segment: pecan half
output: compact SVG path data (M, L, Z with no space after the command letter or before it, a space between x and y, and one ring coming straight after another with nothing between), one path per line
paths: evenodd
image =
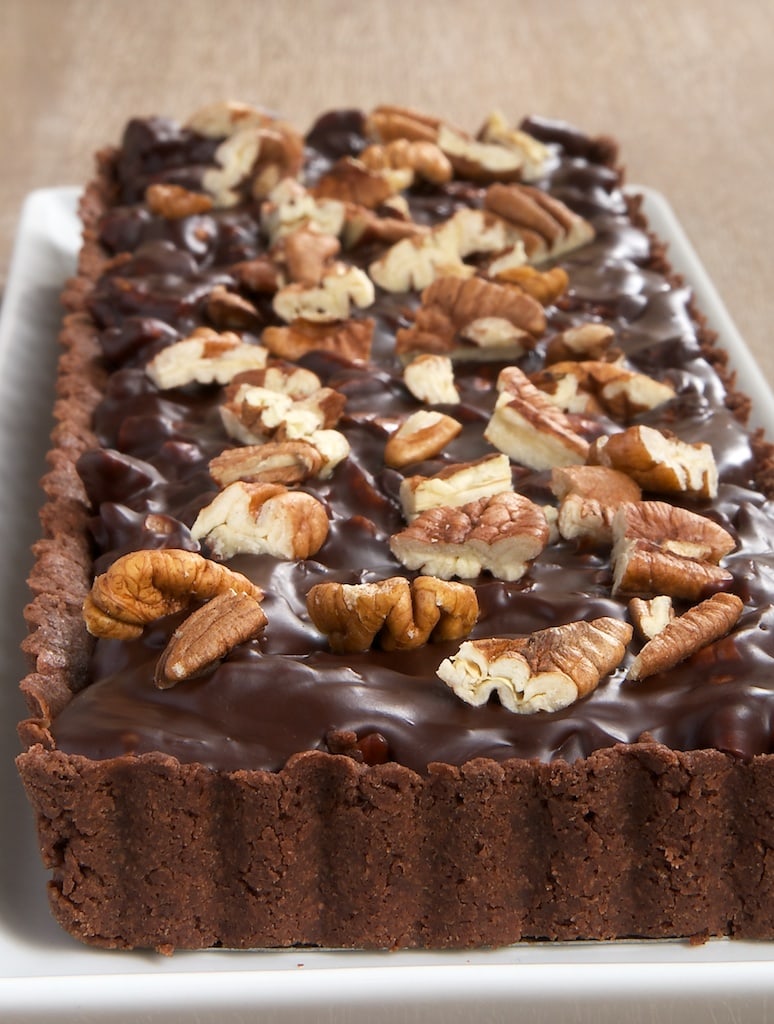
M206 601L220 594L232 591L246 593L259 603L264 593L246 577L191 551L175 549L152 549L132 552L119 558L102 574L95 579L83 607L85 626L90 633L100 637L128 639L140 636L145 625L162 617L186 609L193 601Z
M156 686L162 689L170 688L180 682L200 674L239 645L257 637L266 626L267 618L260 604L248 594L229 591L213 598L206 604L189 615L175 631L157 663L154 678Z
M728 634L735 626L743 610L743 602L735 594L717 593L671 621L650 640L644 646L632 663L627 674L628 679L637 681L674 667L698 651Z
M513 713L527 714L543 711L553 712L566 707L594 691L602 679L620 665L632 635L632 626L615 619L603 617L592 621L577 621L538 631L524 638L515 639L497 638L465 641L455 656L442 662L437 673L460 699L476 707L483 706L495 692L504 707Z
M515 184L493 183L487 190L484 201L485 209L503 218L521 236L530 262L538 262L568 252L585 244L594 238L594 229L585 219L575 213L561 201L534 186Z
M423 512L406 528L390 538L390 548L397 559L409 569L420 570L441 578L473 578L486 570L497 578L512 581L520 579L550 539L550 529L543 510L525 497L512 491L507 491L456 507L446 506L433 507Z
M417 177L435 184L443 184L451 179L453 172L452 164L437 144L428 141L397 138L383 144L372 144L360 153L360 160L371 171L396 170L408 170L412 172L412 178Z
M401 357L417 352L427 352L472 358L500 358L516 356L533 347L545 327L545 314L539 302L520 290L476 277L465 279L453 276L438 278L422 292L422 302L411 327L398 330L396 337L396 351Z
M421 575L411 582L400 576L372 583L359 584L323 583L310 588L307 598L307 608L315 626L327 636L331 649L337 652L356 652L368 650L376 641L386 650L411 650L426 643L459 639L469 633L478 616L478 604L473 587Z

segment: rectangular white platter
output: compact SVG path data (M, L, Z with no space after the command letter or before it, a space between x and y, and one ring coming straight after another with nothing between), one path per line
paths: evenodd
M0 693L0 1021L36 1024L150 1024L191 1021L197 1024L237 1024L258 1019L287 1024L322 1020L331 1023L404 1021L428 1024L525 1020L539 1024L643 1024L657 1020L663 1024L762 1020L774 1001L774 944L716 940L695 948L684 942L525 944L494 951L437 953L298 950L178 953L169 959L150 953L94 951L68 938L48 915L45 874L36 849L33 822L12 761L19 748L14 726L26 713L16 687L26 668L18 646L25 633L22 615L32 546L38 535L39 479L43 472L50 431L60 314L58 294L74 266L80 238L75 187L34 191L24 204L0 320L0 517L3 530L0 635L3 684ZM668 241L672 264L695 289L699 306L731 355L740 387L754 398L756 425L767 426L774 437L771 393L667 203L657 192L631 187L645 195L645 210L655 231Z

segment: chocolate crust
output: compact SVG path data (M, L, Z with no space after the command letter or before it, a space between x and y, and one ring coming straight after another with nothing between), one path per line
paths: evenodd
M458 768L434 764L426 778L396 764L365 767L348 758L315 752L298 755L281 771L218 773L157 754L99 762L34 746L18 759L23 782L40 816L41 844L54 877L49 890L54 915L68 931L89 943L110 948L278 947L307 944L339 948L466 948L507 944L529 939L550 940L729 936L767 938L774 932L774 877L764 855L774 836L771 814L755 811L774 800L774 765L768 756L744 765L716 751L678 753L648 742L602 750L575 764L475 761Z
M765 854L774 841L774 757L762 756L745 763L713 749L682 753L650 740L604 749L574 763L474 760L462 766L431 764L425 777L397 764L365 766L348 757L315 751L296 755L281 770L220 772L158 753L96 761L57 750L48 726L85 682L91 643L82 624L81 605L93 578L88 501L74 465L95 440L90 420L107 382L93 325L85 312L87 296L105 263L95 227L115 192L110 151L100 157L100 175L83 199L84 245L77 276L66 288L56 420L41 519L43 531L30 581L34 599L25 612L31 633L23 646L34 668L21 684L31 715L18 729L25 748L16 763L36 815L54 916L68 932L87 943L108 948L251 948L308 945L347 948L471 948L534 940L696 937L774 937L774 879ZM746 397L735 391L714 336L703 326L702 352L729 386L728 405L744 419ZM754 439L761 487L773 494L772 446L759 436ZM668 267L665 253L656 248L653 261Z

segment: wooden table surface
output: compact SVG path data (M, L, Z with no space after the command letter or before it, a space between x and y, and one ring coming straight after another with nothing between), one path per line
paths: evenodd
M415 106L473 130L493 108L515 121L528 112L567 119L594 133L611 133L619 139L628 179L661 190L670 201L733 318L770 382L774 383L773 308L770 298L774 204L771 170L774 165L774 4L769 0L555 0L550 4L531 0L232 0L1 0L0 116L4 138L0 184L0 282L6 277L20 207L26 192L38 187L85 182L91 172L93 151L119 138L125 119L135 114L163 113L183 118L205 102L225 97L245 100L279 111L303 129L323 109L391 102Z

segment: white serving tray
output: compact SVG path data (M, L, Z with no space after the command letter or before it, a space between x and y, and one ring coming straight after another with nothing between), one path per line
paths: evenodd
M48 913L46 876L38 856L32 818L12 761L19 748L14 726L26 713L16 687L26 668L18 646L25 632L21 609L27 598L25 582L32 560L29 548L38 536L39 478L43 474L50 427L61 285L74 268L80 229L76 214L77 189L57 188L32 192L24 206L0 318L0 514L5 564L0 574L2 685L0 696L0 1021L69 1024L124 1024L191 1021L200 1024L240 1024L258 1019L286 1024L323 1020L331 1024L398 1021L432 1024L524 1020L536 1024L698 1024L762 1020L774 1003L774 944L716 940L695 948L684 942L524 944L489 952L412 952L378 953L306 950L182 952L168 959L154 954L99 951L81 945L61 931ZM695 288L699 305L731 354L740 387L754 398L757 424L772 426L773 398L667 203L656 192L643 191L652 227L670 242L670 260Z

